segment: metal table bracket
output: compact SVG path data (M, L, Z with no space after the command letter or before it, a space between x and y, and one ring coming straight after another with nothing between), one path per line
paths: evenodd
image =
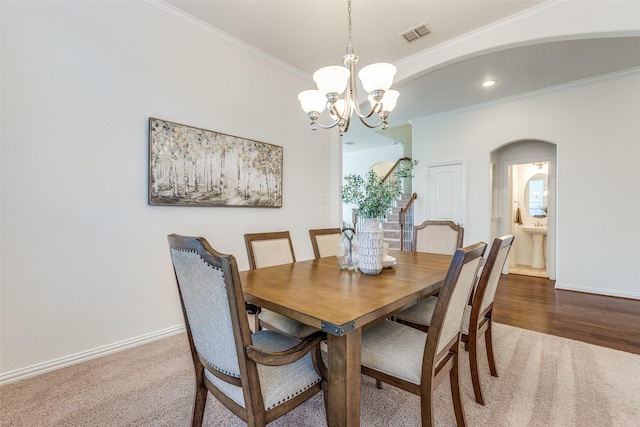
M355 329L355 322L347 323L343 325L336 325L322 320L321 325L321 330L333 335L337 336L341 336Z

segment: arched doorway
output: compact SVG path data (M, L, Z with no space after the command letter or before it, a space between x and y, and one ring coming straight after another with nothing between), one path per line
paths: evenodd
M548 277L554 281L556 277L556 177L557 173L556 154L556 145L545 141L535 140L519 140L502 146L491 154L491 174L492 238L506 234L514 234L516 238L509 258L508 267L510 272Z

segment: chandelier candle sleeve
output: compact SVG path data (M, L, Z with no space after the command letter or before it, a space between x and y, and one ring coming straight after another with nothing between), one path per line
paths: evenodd
M343 59L344 66L329 66L321 68L312 75L318 90L309 90L301 92L298 96L301 106L311 121L309 126L310 130L316 130L317 126L327 129L337 126L341 136L348 130L352 114L355 112L363 124L370 128L380 127L385 130L388 126L387 118L396 105L399 93L390 89L397 70L394 65L386 63L375 63L362 68L358 74L364 88L367 93L371 108L369 112L363 113L360 109L355 76L355 67L359 57L354 52L351 40L351 0L348 0L348 41L346 53ZM333 122L325 125L318 122L319 117L326 107ZM373 124L369 123L367 119L377 113L379 121Z

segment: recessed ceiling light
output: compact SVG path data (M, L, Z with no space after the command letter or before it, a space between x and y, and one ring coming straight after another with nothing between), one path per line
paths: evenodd
M483 88L484 87L488 87L492 86L496 84L496 81L494 80L488 80L482 83Z

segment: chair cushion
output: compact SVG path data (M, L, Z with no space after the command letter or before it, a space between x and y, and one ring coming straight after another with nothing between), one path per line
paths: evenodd
M467 335L469 334L469 330L470 318L472 307L471 305L466 305L463 317L462 329L461 333Z
M470 318L472 307L471 305L468 305L465 309L463 321L462 331L460 332L465 335L469 335ZM480 321L478 322L480 322L484 319L480 319Z
M413 306L395 315L398 319L425 326L429 326L437 301L437 297L430 297L419 301ZM462 333L468 336L469 330L470 317L472 306L468 304L465 308L462 327Z
M316 371L309 353L299 360L291 364L282 366L273 366L257 365L258 372L264 403L265 410L271 410L312 387L321 381L321 377ZM273 331L263 330L252 335L253 346L268 351L281 351L293 347L301 341ZM242 388L231 385L219 379L205 370L206 377L218 388L237 403L243 407L245 406Z
M362 365L407 381L416 384L420 384L424 349L426 342L427 334L407 326L387 320L363 331L361 361Z
M416 324L420 325L429 326L438 298L434 296L432 296L425 299L419 300L416 304L401 312L395 315L396 318Z
M269 325L279 331L292 337L299 338L301 339L306 337L319 330L311 326L307 325L285 316L270 310L263 309L258 316L259 320Z

